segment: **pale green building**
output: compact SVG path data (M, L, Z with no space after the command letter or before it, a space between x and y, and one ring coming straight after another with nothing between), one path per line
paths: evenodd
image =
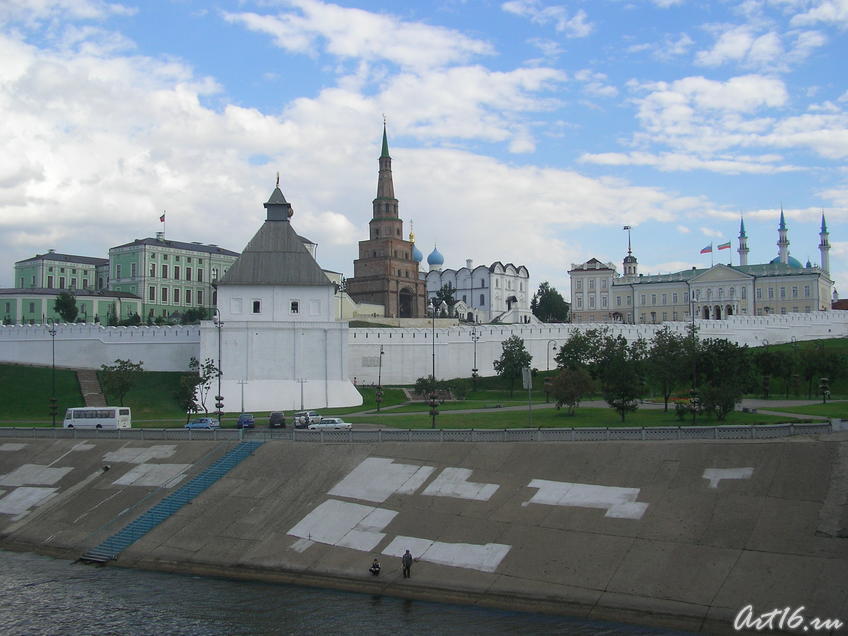
M141 299L131 294L103 290L97 291L90 289L65 290L36 288L22 289L0 289L0 315L4 324L40 324L52 319L60 323L62 319L54 309L56 298L64 291L70 291L74 294L78 311L77 322L108 324L111 316L115 316L118 321L126 320L137 314L141 315L142 305Z
M204 309L208 311L216 304L216 292L213 284L217 282L237 259L240 254L215 245L166 240L162 232L154 238L139 239L109 249L109 290L136 295L142 300L141 317L143 321L183 313L190 309Z
M104 290L108 288L109 259L58 253L51 249L46 254L38 254L34 257L16 262L14 268L14 287L20 289Z

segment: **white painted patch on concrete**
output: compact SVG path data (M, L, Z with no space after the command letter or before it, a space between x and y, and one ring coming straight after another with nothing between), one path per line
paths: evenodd
M450 543L410 537L398 536L383 550L383 554L400 558L408 548L414 558L423 561L454 567L458 567L486 572L494 572L511 549L509 545L492 543L486 544Z
M477 483L469 481L472 471L468 469L448 467L444 469L427 487L422 494L424 495L450 497L464 499L482 501L488 501L499 487L497 484Z
M381 531L398 513L394 511L330 499L324 502L313 510L288 532L288 534L315 542L345 547L370 552L385 536Z
M90 443L80 442L72 447L70 450L73 451L87 451L96 448L96 445Z
M19 443L4 443L0 445L0 452L13 452L21 450L27 446L27 444Z
M292 549L299 553L303 552L314 544L314 542L307 539L303 539L301 538L294 542L291 546Z
M423 484L433 471L434 467L395 463L392 459L380 458L367 458L330 490L328 494L332 495L381 503L394 494L413 494Z
M640 491L638 488L615 487L535 479L530 482L529 487L540 489L527 503L566 506L596 508L606 510L605 517L632 519L641 519L648 507L647 503L636 501Z
M176 445L155 445L148 447L124 448L104 454L103 458L105 462L117 462L141 464L154 459L165 459L173 456L176 451Z
M19 487L5 495L0 501L0 514L15 515L21 515L26 513L32 508L42 503L53 495L59 489L55 488L23 487Z
M53 468L44 465L24 464L7 474L0 477L0 485L7 486L38 485L53 485L61 479L74 468L70 467Z
M165 487L170 488L177 484L185 477L184 472L192 465L188 464L141 464L134 467L121 477L112 483L115 485L128 486Z
M710 482L708 487L713 489L717 488L720 481L726 479L751 479L754 469L753 467L741 467L739 468L711 468L705 469L702 477Z

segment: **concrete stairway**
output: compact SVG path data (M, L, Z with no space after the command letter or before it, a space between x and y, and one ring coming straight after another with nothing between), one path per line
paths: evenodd
M81 561L91 563L104 563L117 558L118 554L161 523L166 520L221 478L264 443L260 441L249 441L240 444L175 492L171 494L99 545L89 550L80 557Z
M104 396L95 370L76 370L77 377L86 406L106 406L106 401Z

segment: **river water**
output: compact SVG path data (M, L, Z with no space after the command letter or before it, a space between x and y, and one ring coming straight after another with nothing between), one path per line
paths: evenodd
M68 634L188 635L313 634L544 634L590 635L599 634L668 634L672 632L619 624L580 620L537 614L501 611L285 585L259 583L133 570L115 567L94 567L31 554L0 551L0 633L7 635Z

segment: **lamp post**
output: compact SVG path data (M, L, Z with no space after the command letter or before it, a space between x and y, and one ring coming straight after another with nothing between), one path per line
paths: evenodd
M384 353L384 346L380 345L379 359L378 370L378 384L375 393L375 399L377 407L377 411L379 414L381 404L383 397L383 392L381 384L381 373L382 361Z
M429 401L431 420L431 428L435 429L436 416L438 415L438 397L435 388L435 384L436 380L435 375L435 363L436 359L435 352L435 320L436 314L437 300L434 296L432 300L432 375L433 389L429 397L430 397Z
M550 371L550 366L549 362L550 352L556 349L556 341L552 339L548 339L546 347L546 370Z
M217 306L214 308L215 316L215 325L218 331L218 353L217 376L217 394L215 397L215 404L218 422L220 426L222 417L223 399L221 388L222 364L222 331L223 323L220 312Z
M472 383L473 390L476 390L477 382L479 375L477 365L477 343L482 335L478 332L477 332L476 327L472 327L471 333L471 337L473 344L474 353L473 354Z
M51 397L49 401L49 411L51 415L52 425L54 428L56 424L57 406L55 375L55 339L56 333L55 320L51 318L47 320L50 325L48 332L51 337L51 349L52 353L51 372L51 378L52 388Z

